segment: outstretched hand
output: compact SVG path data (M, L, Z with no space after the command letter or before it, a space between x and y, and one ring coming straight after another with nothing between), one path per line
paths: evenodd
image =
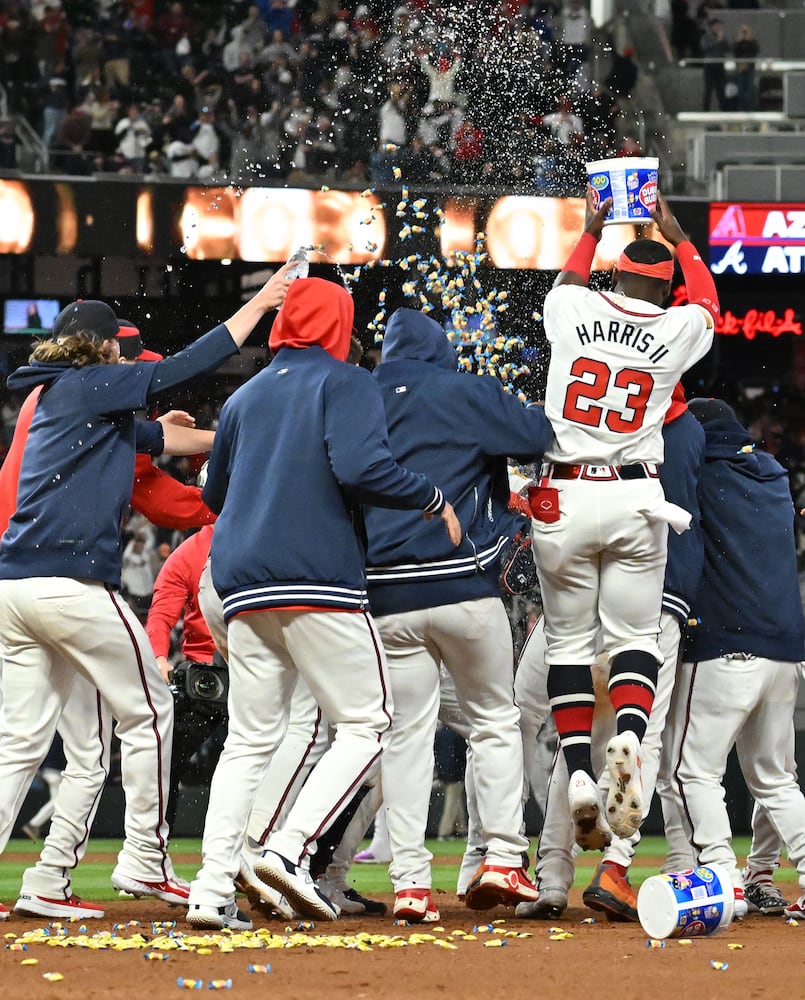
M460 523L451 504L446 501L444 507L438 516L439 516L444 523L450 540L454 546L458 546L462 537L462 531ZM436 515L427 513L424 516L426 520L430 520Z

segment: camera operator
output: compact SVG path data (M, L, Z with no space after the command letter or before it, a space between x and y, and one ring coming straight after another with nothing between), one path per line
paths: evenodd
M174 742L167 813L171 826L175 820L180 780L200 772L206 780L211 776L226 734L228 679L227 665L218 653L198 605L199 578L209 554L213 525L206 525L179 545L166 560L155 581L153 599L148 615L146 630L162 674L171 687L175 702ZM181 619L183 623L181 646L182 661L173 668L168 658L172 630Z

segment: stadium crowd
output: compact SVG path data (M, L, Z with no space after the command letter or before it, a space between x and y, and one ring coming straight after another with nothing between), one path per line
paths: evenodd
M585 160L640 151L630 130L627 100L638 76L631 51L615 52L608 37L595 30L586 2L507 0L482 6L423 0L394 4L346 0L233 0L225 4L180 0L1 0L0 11L0 82L6 90L8 113L26 116L48 147L51 171L72 174L115 172L245 183L268 179L298 182L383 183L401 166L410 182L513 186L534 193L569 195L583 190ZM1 146L5 167L14 149Z

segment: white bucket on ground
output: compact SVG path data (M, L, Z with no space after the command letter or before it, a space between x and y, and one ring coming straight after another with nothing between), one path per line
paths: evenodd
M727 871L719 865L708 865L676 873L670 873L649 877L638 890L637 909L642 928L650 938L658 939L714 935L731 923L734 913L734 887Z
M651 212L656 208L659 160L652 157L625 157L591 162L586 165L588 179L593 191L595 208L607 197L613 197L613 206L604 221L604 225L625 223L644 224L652 223Z

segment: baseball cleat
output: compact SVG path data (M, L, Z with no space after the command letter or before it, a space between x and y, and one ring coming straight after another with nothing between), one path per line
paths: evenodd
M266 850L253 866L255 874L262 880L284 895L297 913L304 917L332 920L337 919L340 911L337 906L320 891L308 870L299 866L273 850Z
M25 916L41 916L62 919L76 918L83 919L103 918L105 911L100 905L86 901L73 894L65 898L56 899L30 893L21 892L13 909L13 913Z
M476 847L465 851L462 860L457 881L457 893L458 899L463 901L466 897L467 890L471 881L478 875L486 853L486 847Z
M371 850L367 849L356 854L353 859L355 863L366 864L388 864L391 862L391 858L374 854Z
M628 839L637 832L642 822L643 814L643 800L640 749L640 744L635 733L627 731L610 739L607 745L606 760L610 776L610 786L608 790L606 806L606 817L612 832L624 839Z
M600 794L596 783L592 777L583 770L577 770L571 776L569 785L568 798L575 829L575 841L582 850L602 850L611 842L612 832L603 813Z
M434 902L430 888L410 888L396 893L393 914L395 919L407 921L411 923L433 923L440 921L440 913Z
M252 907L256 909L265 916L274 917L278 916L285 920L294 919L297 915L290 903L282 894L258 878L247 858L242 854L240 860L240 867L238 875L235 880L236 887L246 895Z
M7 920L10 915L8 909L2 904L0 904L0 920Z
M198 904L190 904L188 908L187 921L193 927L199 929L219 930L226 929L237 931L252 930L252 922L243 912L239 910L234 900L225 905L221 906Z
M540 896L523 868L490 865L484 861L468 887L465 901L468 908L475 910L486 910L498 905L515 906L520 903L536 902Z
M515 916L519 918L548 920L560 917L567 907L568 901L568 892L560 887L538 887L539 898L535 901L519 903L515 910Z
M175 876L161 881L146 881L134 878L114 871L111 878L113 886L121 892L132 896L137 899L144 897L151 897L160 899L173 905L181 905L186 906L188 903L190 887L188 882Z
M787 918L801 919L805 918L805 895L801 895L794 903L785 907L784 913Z
M361 915L382 916L386 914L388 908L385 903L367 898L358 893L356 889L347 885L339 887L324 875L317 879L316 883L322 893L339 908L341 916L348 915Z
M747 881L744 890L746 902L750 913L758 913L762 915L782 915L789 904L777 886L770 882L755 882Z
M621 874L616 864L605 861L598 865L592 881L583 892L582 900L588 908L605 913L608 920L617 921L639 922L637 907L637 895L628 878L628 874Z

